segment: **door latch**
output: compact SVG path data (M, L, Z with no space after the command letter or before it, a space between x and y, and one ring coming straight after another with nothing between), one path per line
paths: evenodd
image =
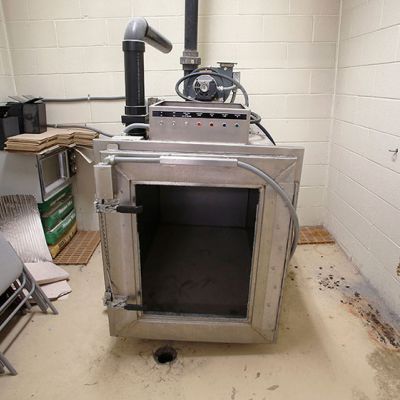
M104 201L106 200L96 200L94 204L95 204L95 208L97 213L110 213L117 212L121 213L138 214L143 212L143 206L139 205L121 204L116 200Z
M119 205L117 206L116 207L116 212L123 213L138 214L142 212L143 212L143 206L129 205Z

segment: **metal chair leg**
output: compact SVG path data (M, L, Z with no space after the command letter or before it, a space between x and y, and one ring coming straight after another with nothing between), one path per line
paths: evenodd
M8 369L11 375L17 375L17 372L12 365L4 355L0 352L0 372L2 369L4 370L3 366Z
M23 268L23 272L20 278L25 282L23 286L28 292L25 298L21 300L15 311L25 304L29 304L29 297L31 296L36 302L40 308L43 312L47 312L47 309L50 308L54 314L58 314L57 310L41 289L34 279L25 266ZM6 368L9 371L11 375L17 375L17 371L15 369L5 356L0 352L0 373L3 373ZM7 320L0 325L0 330L5 322L7 324ZM8 317L12 317L12 314Z
M54 314L58 314L57 310L52 303L47 297L42 290L39 285L37 285L34 279L26 267L24 265L24 273L27 279L27 285L28 289L33 288L34 288L34 290L32 294L32 297L36 302L40 308L43 312L47 312L47 309L50 308Z

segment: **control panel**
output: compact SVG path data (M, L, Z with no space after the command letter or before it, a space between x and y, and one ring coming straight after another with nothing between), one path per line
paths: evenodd
M183 102L162 101L149 107L149 120L150 124L149 137L152 140L196 142L244 143L248 143L250 120L250 110L246 107L240 104L225 103Z

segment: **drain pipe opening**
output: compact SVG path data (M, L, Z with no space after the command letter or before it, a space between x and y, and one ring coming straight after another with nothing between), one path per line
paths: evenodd
M174 362L176 360L177 356L177 351L172 347L168 346L164 346L159 348L154 352L153 356L155 360L158 364L170 364Z

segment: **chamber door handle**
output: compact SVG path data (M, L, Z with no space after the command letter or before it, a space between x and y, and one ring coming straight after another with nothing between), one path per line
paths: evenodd
M116 206L116 212L123 213L135 214L139 214L143 212L143 206L139 205L140 206L132 205L125 205L121 204L121 205Z
M145 311L145 307L143 305L137 304L127 304L123 307L125 310L132 311Z

